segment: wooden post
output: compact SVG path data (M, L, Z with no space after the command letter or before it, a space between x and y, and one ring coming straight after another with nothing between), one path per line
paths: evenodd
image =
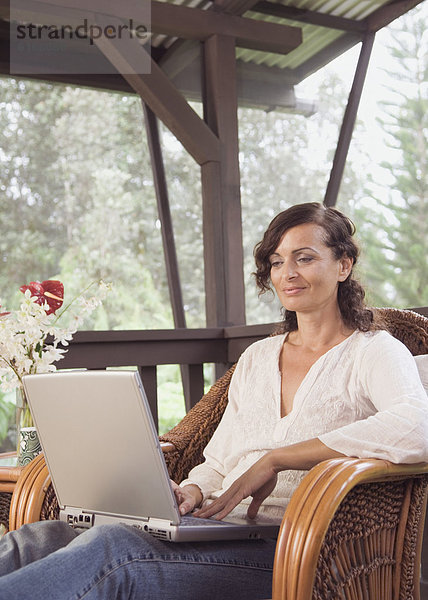
M157 119L154 113L143 101L143 108L155 188L159 218L161 222L161 231L166 267L168 284L175 328L186 328L186 323L179 270L169 200ZM181 364L180 368L186 412L203 396L203 378L200 374L200 370L196 369L195 365Z
M155 113L142 101L144 113L147 137L150 154L159 217L161 224L161 232L167 273L167 277L175 328L186 327L186 324L179 271L170 207L161 146L159 136L159 130Z
M349 96L341 128L328 184L324 200L325 206L333 206L336 204L341 181L351 140L361 96L367 71L372 48L374 43L375 33L369 32L364 37L358 62L356 69L352 87Z
M245 299L243 269L242 225L241 212L237 107L235 46L232 38L214 35L204 43L204 114L207 124L220 141L220 158L218 162L210 161L201 165L202 179L205 266L207 326L225 326L245 324Z

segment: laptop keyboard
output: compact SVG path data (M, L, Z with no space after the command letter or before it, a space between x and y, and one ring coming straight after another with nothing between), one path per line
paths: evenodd
M180 520L180 525L189 526L211 526L226 525L230 525L230 523L226 523L222 521L211 519L198 518L190 516L183 516Z

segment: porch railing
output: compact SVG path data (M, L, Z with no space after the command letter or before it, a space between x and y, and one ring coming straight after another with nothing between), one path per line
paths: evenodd
M204 394L204 382L203 365L209 363L216 363L218 376L237 360L246 347L252 343L269 335L276 329L277 323L270 324L201 329L184 329L121 331L82 331L75 334L66 355L58 364L58 368L75 368L102 369L108 367L138 367L156 425L158 420L157 366L169 364L185 365L188 369L188 387L185 400L187 412ZM420 307L413 310L428 317L428 307Z
M246 347L252 343L269 335L276 328L276 323L263 325L241 326L222 328L120 331L87 331L77 332L70 343L68 352L58 364L58 368L74 368L103 369L109 367L138 367L146 392L156 425L158 420L157 370L158 365L186 365L189 370L189 386L186 402L186 410L190 409L204 394L204 364L216 363L218 376L237 360Z

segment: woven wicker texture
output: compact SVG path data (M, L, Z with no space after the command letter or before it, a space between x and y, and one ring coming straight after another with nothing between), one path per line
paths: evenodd
M393 599L394 569L401 569L401 577L396 579L400 587L399 600L413 600L415 559L418 531L428 480L427 476L404 481L384 482L365 484L356 487L347 495L337 511L330 525L322 546L317 565L313 595L313 600L334 600L343 598L347 600L360 600L366 598L384 600ZM403 511L409 505L407 524L403 535ZM406 504L406 491L410 492L410 504Z
M409 507L408 522L405 533L404 539L401 572L400 591L399 600L414 600L415 585L419 586L419 582L414 581L415 560L417 559L417 542L421 517L423 513L428 484L428 477L421 477L414 480L412 489L412 493Z
M0 524L5 526L7 530L9 527L9 513L11 500L12 496L12 493L2 492L0 495Z
M53 488L52 484L49 484L46 493L42 506L40 516L40 520L59 520L59 507L56 495Z
M412 311L388 308L379 308L375 310L381 317L386 327L391 334L402 342L410 351L415 356L428 353L428 319L421 315Z
M161 441L171 442L177 450L164 454L171 478L178 483L184 479L192 468L203 460L203 450L213 434L222 416L228 401L228 391L231 378L235 367L233 366L220 378L182 420L179 424L166 434L160 437Z

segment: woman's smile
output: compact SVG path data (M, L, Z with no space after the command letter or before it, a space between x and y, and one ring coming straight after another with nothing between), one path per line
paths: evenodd
M297 294L305 290L307 288L305 287L299 287L293 286L295 287L286 287L282 290L284 294L288 296L292 296Z

